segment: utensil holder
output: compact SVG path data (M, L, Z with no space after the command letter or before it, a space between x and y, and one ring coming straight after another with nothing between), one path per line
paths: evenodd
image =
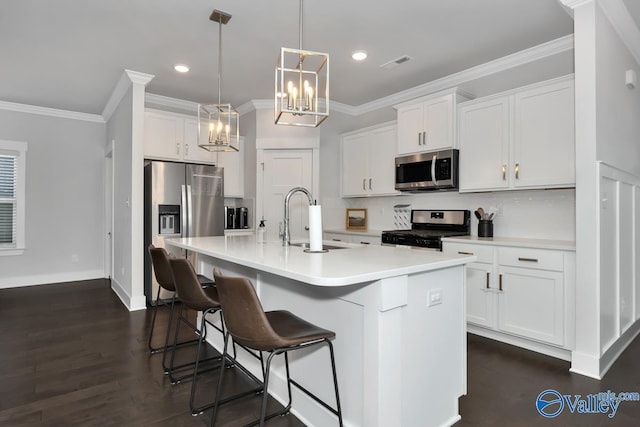
M493 222L490 220L479 220L478 227L478 237L493 237Z

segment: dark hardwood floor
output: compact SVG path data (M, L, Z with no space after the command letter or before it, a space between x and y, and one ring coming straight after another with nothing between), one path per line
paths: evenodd
M188 406L190 381L172 386L162 371L160 354L149 355L146 340L151 317L150 310L129 313L111 290L107 280L89 281L0 290L0 426L209 426L211 411L192 418ZM569 363L469 334L468 373L468 395L460 400L462 420L455 426L640 426L640 402L622 402L614 419L601 414L570 414L567 409L557 418L545 419L536 412L535 399L544 389L555 389L561 393L587 395L605 390L640 392L640 340L636 339L601 382L568 372ZM258 413L259 398L249 398L223 406L218 421L221 426L236 426L252 420ZM215 394L217 371L202 374L198 383L197 404L207 403ZM250 385L231 371L225 393L231 393ZM299 426L304 425L292 415L274 419L269 426ZM166 323L166 311L161 311L157 336L162 337ZM179 355L182 361L193 356L194 347L187 347Z

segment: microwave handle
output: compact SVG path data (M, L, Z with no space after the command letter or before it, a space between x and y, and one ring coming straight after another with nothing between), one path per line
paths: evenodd
M431 176L434 186L437 186L436 173L436 166L437 154L434 154L432 158L431 165Z

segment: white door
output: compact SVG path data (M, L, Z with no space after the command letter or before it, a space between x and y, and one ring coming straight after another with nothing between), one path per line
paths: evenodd
M263 181L263 213L267 229L266 240L271 241L278 240L278 233L284 217L284 199L289 190L295 187L303 187L310 191L313 191L313 155L311 149L302 149L298 150L265 150L263 157L264 164ZM308 233L305 229L308 225L308 208L309 204L307 196L302 193L297 193L290 199L290 226L291 240L302 239L308 239Z

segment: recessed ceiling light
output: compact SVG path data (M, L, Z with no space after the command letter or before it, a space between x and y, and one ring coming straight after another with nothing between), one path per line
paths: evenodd
M356 60L357 61L361 61L367 58L367 52L363 50L357 50L352 53L352 59Z
M182 73L186 73L189 71L189 67L187 65L181 64L176 64L174 67L174 69L178 72Z

